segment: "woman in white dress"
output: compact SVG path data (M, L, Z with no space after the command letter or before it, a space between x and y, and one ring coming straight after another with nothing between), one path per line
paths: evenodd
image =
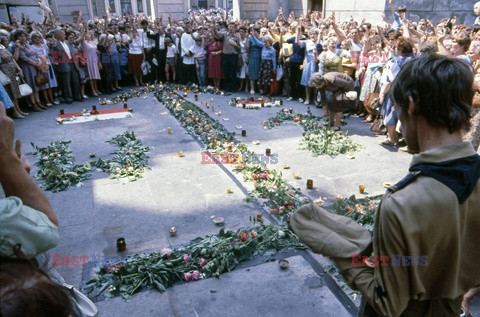
M239 91L245 90L245 92L248 92L248 74L249 68L248 70L249 52L249 46L247 34L248 34L247 29L244 25L239 28L240 40L240 53L242 61L242 65L240 66L238 71L237 76L240 80L240 86Z

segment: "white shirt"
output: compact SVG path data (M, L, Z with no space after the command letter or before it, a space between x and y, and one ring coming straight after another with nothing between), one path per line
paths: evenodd
M69 47L65 42L65 41L63 42L58 42L61 44L69 58L70 60L71 58L71 53Z
M164 50L165 48L165 43L164 45L165 38L165 34L161 35L159 35L159 49Z
M181 55L183 58L183 64L190 65L194 64L194 59L193 54L190 56L185 56L185 54L189 52L189 48L190 48L195 45L195 42L191 34L185 33L184 33L181 38Z
M138 31L137 29L140 38L142 42L144 48L147 49L151 48L154 46L155 42L147 37L147 33L142 30L144 29L139 29Z
M166 57L168 58L172 58L176 56L174 55L178 53L178 50L175 45L170 45L172 46L167 46L167 52Z
M129 54L133 54L137 55L139 54L143 54L142 47L142 43L140 38L138 37L134 39L133 39L129 46Z

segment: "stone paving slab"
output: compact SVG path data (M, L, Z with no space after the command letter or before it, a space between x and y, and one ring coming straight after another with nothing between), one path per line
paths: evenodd
M258 204L245 202L245 189L249 184L229 173L231 167L211 164L201 164L201 146L183 128L173 116L160 114L168 110L150 94L127 101L134 110L132 118L92 122L70 125L56 125L55 118L60 106L40 113L32 113L27 120L16 120L16 136L24 141L24 151L31 151L30 141L45 147L51 140L72 140L71 147L78 163L88 161L90 152L105 159L116 147L104 142L130 128L146 146L153 146L149 161L152 169L146 172L144 178L132 183L109 179L107 174L94 171L91 180L85 181L83 186L58 193L46 192L60 220L61 244L50 252L65 255L94 255L113 257L181 245L194 238L218 232L219 228L212 223L212 215L226 218L225 228L234 229L252 226L248 218L260 210ZM300 257L289 258L296 267L286 272L276 270L275 263L267 263L238 269L222 276L220 280L209 279L187 284L178 284L163 294L152 291L140 292L127 303L119 298L98 303L102 316L216 316L238 316L248 313L261 316L350 316L344 307L352 303L341 302L326 285L328 280ZM367 125L357 118L349 118L347 127L353 140L363 144L364 148L355 154L356 159L350 160L343 156L333 158L324 156L313 158L309 152L297 150L303 129L291 123L268 131L260 124L282 108L266 108L259 110L247 110L226 106L231 96L200 95L198 99L206 101L213 97L216 104L221 104L222 117L209 113L257 153L264 153L266 146L278 153L279 163L268 167L280 169L283 164L290 164L291 170L284 170L284 177L314 200L320 194L331 202L337 194L348 196L357 192L359 182L366 185L368 194L382 194L384 181L395 182L406 173L410 158L409 154L393 152L378 145L379 137L372 136ZM59 267L58 270L68 282L78 287L82 284L82 267ZM94 104L102 108L95 99L63 107L66 112L79 111ZM121 254L115 250L115 240L120 236L127 238L127 250ZM297 102L285 102L285 106L306 113L306 106ZM169 237L168 227L175 224L179 229L178 237ZM304 189L307 177L315 181L315 189L311 191ZM329 265L329 260L315 254L316 264ZM236 125L242 125L247 131L247 137L242 138ZM303 179L293 180L292 172L299 172ZM228 196L225 192L225 187L231 187L234 192ZM312 112L318 116L322 110L312 107ZM180 149L186 154L182 159L176 155ZM257 146L251 145L251 141L256 139L262 142ZM174 134L166 134L167 127L172 127ZM189 93L188 100L193 101L193 95ZM210 294L210 288L218 292ZM30 157L32 164L37 159Z
M148 291L137 294L135 300L142 301L145 309L141 311L133 310L132 306L124 305L122 299L117 298L96 303L102 312L101 316L119 316L115 309L122 305L122 316L151 316L157 315L166 316L275 316L349 316L348 312L336 299L323 281L302 256L287 257L289 264L289 269L283 271L279 269L277 262L270 262L240 269L236 268L233 272L223 274L220 279L207 279L189 283L183 283L167 290L167 292L161 295L154 291Z

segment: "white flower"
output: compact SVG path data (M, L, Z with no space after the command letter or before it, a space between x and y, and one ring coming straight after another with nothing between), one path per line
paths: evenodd
M277 232L280 238L286 237L285 236L285 232L284 232L281 230L280 230Z

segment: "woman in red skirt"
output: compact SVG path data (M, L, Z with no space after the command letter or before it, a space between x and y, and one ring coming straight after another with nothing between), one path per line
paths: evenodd
M143 82L142 77L143 73L141 67L143 60L144 55L142 42L136 30L132 30L134 31L130 35L129 45L128 64L128 69L129 73L133 75L135 82L136 86L142 85L143 87Z

